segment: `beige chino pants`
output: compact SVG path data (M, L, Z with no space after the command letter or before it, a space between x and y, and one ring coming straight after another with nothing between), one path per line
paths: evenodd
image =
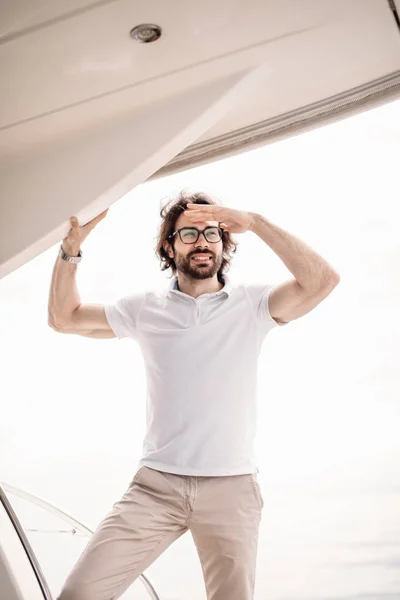
M124 495L113 507L97 528L63 586L57 600L115 600L179 537L190 530L200 559L208 600L253 600L259 528L263 506L263 500L256 474L206 477L171 474L142 466L137 472Z

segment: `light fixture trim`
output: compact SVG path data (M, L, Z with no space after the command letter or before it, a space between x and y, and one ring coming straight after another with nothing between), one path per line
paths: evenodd
M162 34L162 28L155 24L148 24L144 23L137 26L133 28L130 32L130 36L136 41L140 43L151 43L158 40Z

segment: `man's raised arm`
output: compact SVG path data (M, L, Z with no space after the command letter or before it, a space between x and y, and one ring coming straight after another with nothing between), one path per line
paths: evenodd
M109 338L116 337L110 326L106 317L103 304L81 304L76 282L76 275L77 265L67 261L58 256L55 263L50 287L48 309L48 325L60 333L73 333L89 337L102 338ZM81 228L76 217L71 217L71 229L68 235L62 242L62 247L65 253L70 256L78 256L81 245L95 225L106 216L108 209Z

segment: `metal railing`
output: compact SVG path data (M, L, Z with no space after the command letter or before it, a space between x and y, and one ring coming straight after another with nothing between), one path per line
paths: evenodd
M24 529L21 524L6 493L11 493L32 503L40 507L57 516L72 526L72 530L51 530L52 532L61 533L70 533L73 535L80 531L87 535L92 535L93 531L88 527L74 518L64 511L56 507L50 503L30 493L9 484L0 481L0 500L9 516L12 523L19 537L41 587L46 600L53 600L44 575L30 543L26 535L26 531L40 532L47 530L35 529ZM161 600L147 577L141 574L139 579L147 591L151 600Z

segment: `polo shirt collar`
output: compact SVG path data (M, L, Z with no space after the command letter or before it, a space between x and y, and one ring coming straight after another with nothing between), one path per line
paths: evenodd
M232 291L233 285L232 281L228 275L224 274L223 277L225 284L223 288L217 292L216 291L213 295L217 296L225 294L229 297ZM175 293L182 294L178 288L178 276L173 276L171 281L168 287L168 293Z

